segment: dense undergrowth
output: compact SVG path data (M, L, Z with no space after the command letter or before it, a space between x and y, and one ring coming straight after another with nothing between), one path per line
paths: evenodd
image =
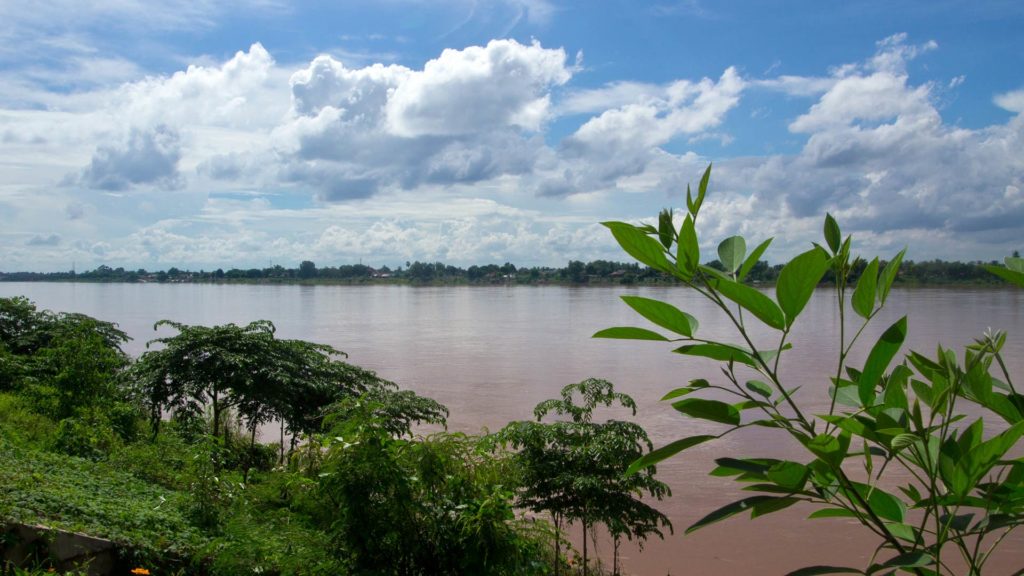
M129 358L119 348L128 338L115 325L81 315L40 311L24 297L0 300L0 554L13 545L18 524L103 538L116 543L117 573L189 575L283 574L308 575L381 574L559 574L603 572L598 563L579 563L556 526L523 511L549 513L560 527L573 522L614 525L616 537L642 538L662 532L650 528L652 508L631 506L643 488L659 498L664 492L647 471L648 484L620 483L630 453L637 456L650 446L641 428L615 421L566 423L534 423L530 458L503 445L517 442L515 432L480 437L444 432L421 436L412 431L420 423L444 426L446 408L340 360L345 355L329 346L276 338L270 322L209 327L164 323L179 334L159 339L140 359ZM31 574L70 569L39 550L28 557L0 557L0 574ZM543 479L532 467L558 465L571 471L543 505L529 499ZM586 381L579 390L591 400L618 397L606 381ZM277 444L258 443L258 429L270 422L282 423ZM614 446L600 462L586 457L602 444Z

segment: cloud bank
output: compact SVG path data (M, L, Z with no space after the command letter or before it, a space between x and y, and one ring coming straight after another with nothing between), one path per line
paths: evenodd
M1007 121L969 130L944 119L940 96L963 82L914 81L908 64L941 52L935 43L912 44L899 34L879 42L874 53L860 62L838 65L822 76L753 77L732 66L711 78L680 78L657 85L627 80L591 87L573 86L584 68L563 49L505 39L441 52L418 67L395 64L350 65L326 54L298 64L279 64L260 43L225 60L111 85L98 70L84 90L58 91L25 76L23 99L0 106L0 212L8 226L0 235L6 269L51 269L72 261L137 266L221 267L316 259L326 264L360 260L389 265L420 259L465 264L507 260L523 264L561 264L570 259L622 258L598 220L648 218L664 205L681 203L681 192L714 159L712 193L703 222L709 258L718 239L734 233L778 237L775 261L803 248L819 234L822 213L832 211L866 251L893 252L911 243L911 258L990 259L1014 250L1024 234L1024 88L993 95L991 101L1009 114ZM798 145L788 154L711 158L695 152L695 142L731 140L738 108L774 93L802 106L784 125ZM522 2L523 17L541 18L550 7L544 2Z

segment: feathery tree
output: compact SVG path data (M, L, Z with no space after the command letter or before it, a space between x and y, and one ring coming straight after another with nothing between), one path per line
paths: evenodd
M559 534L563 522L580 521L584 528L583 549L584 572L588 565L587 536L596 523L604 523L615 541L614 569L618 568L618 547L622 536L643 541L652 534L663 537L662 528L672 528L666 516L638 498L644 494L660 499L670 494L668 486L654 478L656 468L650 467L629 477L624 474L630 462L652 448L645 430L636 423L616 420L597 423L592 420L596 407L618 405L635 413L636 404L628 395L615 392L613 384L605 380L591 378L562 388L560 399L545 400L534 408L535 421L512 422L497 434L499 439L518 449L517 457L522 469L522 487L516 503L537 513L549 512L555 527L555 571L559 564ZM542 422L550 414L569 417L569 420Z

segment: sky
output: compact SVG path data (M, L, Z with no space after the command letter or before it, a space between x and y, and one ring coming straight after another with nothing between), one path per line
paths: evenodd
M411 261L563 266L570 260L627 260L600 221L650 222L663 207L685 208L685 190L712 163L711 186L698 223L703 261L713 259L720 240L742 233L750 245L774 236L767 258L778 263L820 241L824 214L832 212L861 255L888 258L906 246L909 260L993 260L1024 246L1024 2L943 0L787 1L350 0L346 2L70 0L0 2L0 270L60 271L105 265L130 269L292 267L306 259L323 266L359 263L396 267Z

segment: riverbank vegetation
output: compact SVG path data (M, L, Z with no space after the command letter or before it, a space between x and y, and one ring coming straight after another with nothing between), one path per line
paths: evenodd
M39 310L25 298L0 298L0 552L0 574L72 570L89 557L59 563L41 543L27 550L18 543L18 526L78 533L115 542L115 573L230 575L241 574L540 574L603 573L599 560L581 561L563 534L566 524L605 525L616 540L660 535L668 520L638 496L643 493L658 499L668 493L650 468L627 482L623 474L629 462L650 447L642 428L630 422L596 419L594 410L612 399L632 407L632 400L604 381L590 380L568 388L530 423L518 422L495 434L475 436L444 431L447 408L344 361L344 353L326 345L277 338L271 322L205 327L162 321L156 327L174 334L155 339L137 360L120 350L128 337L113 324L82 315ZM586 414L572 423L539 423L547 411L575 410L582 405ZM557 486L545 484L544 465L566 470ZM258 431L274 422L276 443L260 443ZM548 505L533 507L530 495L544 492ZM545 455L543 463L528 457L524 445ZM555 525L529 511L556 513ZM600 448L605 456L592 462L586 455Z
M335 285L388 284L431 285L597 285L661 285L684 284L677 278L643 264L600 260L585 262L573 260L563 267L520 267L508 262L502 265L492 264L463 268L439 262L409 262L393 269L386 266L375 268L361 264L318 267L313 261L304 261L296 268L287 268L279 265L263 268L194 271L175 268L157 271L129 270L102 265L93 270L46 273L28 272L0 272L0 281L168 283L319 284ZM1007 286L1006 282L985 269L997 262L951 262L934 260L917 262L904 260L894 284L905 286ZM770 265L765 259L752 263L745 278L748 284L774 284L783 268L782 264ZM847 280L857 282L867 262L853 262ZM835 276L828 270L821 280L822 285L835 285ZM707 266L721 271L725 268L720 259L706 261Z

